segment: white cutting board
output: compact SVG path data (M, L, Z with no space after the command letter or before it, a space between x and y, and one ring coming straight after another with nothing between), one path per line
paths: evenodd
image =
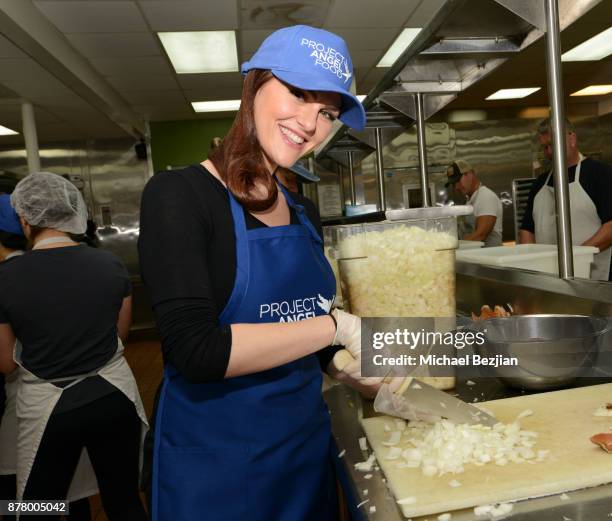
M374 449L378 463L386 476L388 484L396 499L414 496L417 500L416 504L400 506L407 518L444 512L481 505L511 501L566 492L612 482L612 456L588 440L591 436L612 429L612 417L597 417L592 414L599 406L612 401L612 384L600 385L485 402L485 406L503 423L513 422L517 415L528 408L535 413L521 420L522 429L536 431L539 435L534 450L551 450L545 461L532 464L509 463L506 467L490 464L484 466L466 465L464 473L430 477L423 476L420 469L396 468L398 461L384 460L389 448L381 444L390 438L384 427L386 422L394 430L394 420L387 416L363 419L362 423L370 446ZM447 484L454 479L460 480L462 487L452 488Z

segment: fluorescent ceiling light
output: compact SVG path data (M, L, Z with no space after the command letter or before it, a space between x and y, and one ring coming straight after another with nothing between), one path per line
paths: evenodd
M612 26L597 35L587 40L581 44L562 54L561 61L596 61L606 57L612 53Z
M571 96L589 96L604 95L608 94L612 92L612 85L592 85L571 94Z
M238 71L238 64L235 31L196 31L194 32L158 32L162 44L177 74L210 73L233 72Z
M486 100L494 100L511 99L524 98L537 91L540 90L540 87L533 88L524 88L502 89L497 91L486 98Z
M9 135L16 135L19 133L17 132L1 125L0 126L0 136Z
M240 100L238 99L236 100L206 101L196 102L192 102L192 106L195 112L214 112L233 111L237 111L240 106Z
M376 66L377 67L391 67L399 57L408 47L420 32L422 28L405 28L396 39Z

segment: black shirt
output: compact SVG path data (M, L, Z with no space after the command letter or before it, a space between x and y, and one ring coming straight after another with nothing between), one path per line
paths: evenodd
M49 379L73 376L88 373L101 367L111 359L117 348L117 321L123 298L131 294L130 278L123 263L112 253L82 245L29 251L0 265L0 323L10 323L13 331L22 344L22 365L40 378Z
M593 201L602 224L612 220L612 167L601 162L590 158L585 158L581 164L580 177L579 182L587 194ZM537 177L530 192L521 227L521 229L535 233L535 227L533 217L533 204L535 196L544 185L550 172L546 172ZM576 169L576 164L568 169L568 182L574 182ZM554 186L554 177L552 174L548 182L548 186Z
M223 380L227 368L231 349L231 327L219 324L219 317L233 290L236 271L236 263L234 227L227 189L202 165L193 165L180 170L158 173L150 180L144 190L141 205L139 248L141 275L150 294L162 343L164 360L177 368L188 381L195 383ZM296 203L304 206L307 216L322 235L320 219L313 203L301 195L292 193L291 197ZM326 367L338 348L331 347L318 352L322 367ZM245 210L246 227L250 229L267 226ZM292 209L291 224L298 224L299 220Z

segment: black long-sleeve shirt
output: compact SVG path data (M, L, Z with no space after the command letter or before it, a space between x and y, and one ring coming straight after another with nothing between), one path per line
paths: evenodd
M230 326L219 324L219 317L232 292L236 270L235 236L228 193L223 185L201 165L193 165L180 170L158 173L148 182L143 193L141 208L139 247L141 276L150 293L157 324L161 337L164 360L177 368L188 381L195 383L223 380L228 365L232 342ZM299 194L291 193L296 203L304 206L307 215L321 235L322 231L319 215L312 202ZM324 369L338 348L330 347L317 352L320 362ZM267 226L246 211L245 220L248 229ZM291 209L291 224L299 223L297 216Z

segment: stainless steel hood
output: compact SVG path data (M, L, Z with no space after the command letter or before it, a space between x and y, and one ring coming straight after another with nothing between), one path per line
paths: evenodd
M382 146L386 145L416 121L416 93L423 94L424 119L427 119L443 108L473 84L492 72L510 57L542 38L545 33L544 0L447 0L433 18L385 75L378 85L372 89L363 102L368 118L366 129L359 133L340 125L330 138L318 148L315 154L316 160L328 157L344 162L345 153L334 151L349 139L356 148L357 141L365 145L354 159L357 163L375 149L375 128L382 128ZM559 0L560 30L564 29L602 0Z

